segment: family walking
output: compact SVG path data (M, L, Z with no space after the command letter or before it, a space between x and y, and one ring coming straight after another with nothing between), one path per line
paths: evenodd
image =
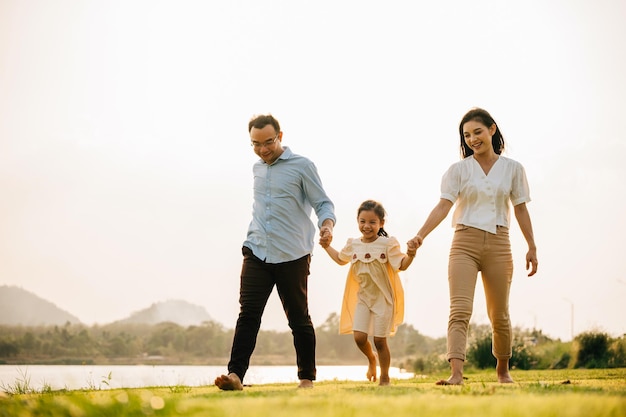
M455 231L449 255L448 275L450 303L447 343L447 356L451 370L450 378L436 382L440 385L462 385L468 332L477 277L480 270L484 288L488 314L493 330L492 352L497 361L496 372L499 383L510 383L509 362L512 351L512 330L509 315L509 293L513 271L513 262L509 237L510 205L528 246L526 267L529 276L536 274L538 263L531 221L526 205L530 200L529 189L523 165L501 155L505 144L500 129L488 112L482 109L472 109L463 117L459 126L461 160L449 167L442 178L440 199L415 236L407 242L407 250L403 254L399 241L384 230L385 208L376 200L367 200L358 207L356 219L361 236L349 239L340 252L331 246L335 222L334 205L324 190L321 179L313 162L282 145L283 134L277 120L271 115L258 116L249 121L248 129L253 150L261 158L253 165L254 195L252 219L242 248L243 262L240 279L240 311L235 330L227 374L216 377L215 385L224 390L241 390L260 327L262 314L271 293L276 286L293 337L300 388L312 388L316 376L315 353L316 339L308 308L308 284L309 266L317 227L319 231L319 243L339 266L350 263L346 281L340 320L340 334L353 334L356 345L368 360L367 379L388 386L391 354L386 340L404 320L404 293L398 273L408 268L428 235L447 217L452 206L457 204L451 221ZM312 211L317 216L317 226L311 221ZM376 375L379 362L380 376ZM370 343L370 336L377 352Z

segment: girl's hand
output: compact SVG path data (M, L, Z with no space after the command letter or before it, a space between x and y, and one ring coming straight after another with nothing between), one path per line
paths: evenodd
M418 247L417 243L412 240L409 240L407 243L407 253L406 251L407 256L414 257L419 246Z
M332 230L329 228L323 228L320 232L320 238L319 243L325 250L331 244L333 235L332 234Z

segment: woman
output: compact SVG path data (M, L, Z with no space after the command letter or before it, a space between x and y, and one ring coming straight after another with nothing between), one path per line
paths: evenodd
M448 327L447 357L451 367L451 376L446 380L437 381L437 385L457 385L463 383L463 367L466 356L467 333L472 312L474 293L478 271L481 272L486 299L487 309L493 332L492 351L497 360L496 370L499 383L513 383L509 370L509 361L511 356L512 330L509 315L509 293L513 270L513 264L508 231L510 222L509 201L513 204L515 216L528 245L526 257L526 268L531 276L537 272L538 263L531 221L526 205L530 200L529 189L524 169L521 164L500 155L504 149L504 140L499 128L489 113L481 108L474 108L463 117L459 129L462 160L452 165L442 178L441 198L417 234L411 241L418 247L422 245L423 241L446 217L453 205L457 203L453 218L454 236L450 251L448 271L450 302L450 311Z

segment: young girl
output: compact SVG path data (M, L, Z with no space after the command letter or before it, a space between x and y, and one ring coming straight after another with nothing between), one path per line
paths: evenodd
M370 381L376 381L376 356L368 339L368 335L372 334L380 365L380 385L389 385L390 352L387 343L387 337L394 334L398 325L402 323L404 314L404 293L397 271L407 269L415 255L417 247L411 240L406 255L402 253L398 239L389 236L383 228L385 220L385 210L381 204L371 199L361 203L357 213L357 222L362 236L349 239L340 253L330 246L331 238L320 238L320 244L337 264L344 265L351 262L346 284L340 320L340 334L354 334L354 340L369 362L366 378Z

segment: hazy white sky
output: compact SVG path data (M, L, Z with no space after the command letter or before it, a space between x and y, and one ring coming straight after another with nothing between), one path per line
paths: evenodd
M528 205L535 229L540 265L538 276L527 278L524 269L525 243L516 222L511 230L516 269L510 302L513 325L542 329L547 335L569 340L574 306L574 333L598 329L616 336L626 332L626 257L624 253L626 153L626 2L621 0L441 1L88 1L0 0L0 284L22 286L91 324L112 322L158 301L180 298L205 307L214 319L232 329L237 316L241 247L250 218L252 197L251 167L256 158L249 145L247 123L252 114L272 112L282 124L285 145L314 160L338 212L334 245L340 248L348 237L359 236L355 218L358 205L370 197L381 201L389 212L385 229L403 243L413 236L439 198L440 176L458 158L458 121L469 108L480 105L492 113L503 132L509 150L504 154L523 163L528 173L533 201ZM402 274L406 295L406 321L428 336L445 336L448 312L447 259L452 233L449 218L428 237L409 270ZM311 312L316 326L339 310L347 271L316 247L309 286ZM264 316L264 329L288 329L275 293ZM487 323L482 286L477 287L473 321Z

